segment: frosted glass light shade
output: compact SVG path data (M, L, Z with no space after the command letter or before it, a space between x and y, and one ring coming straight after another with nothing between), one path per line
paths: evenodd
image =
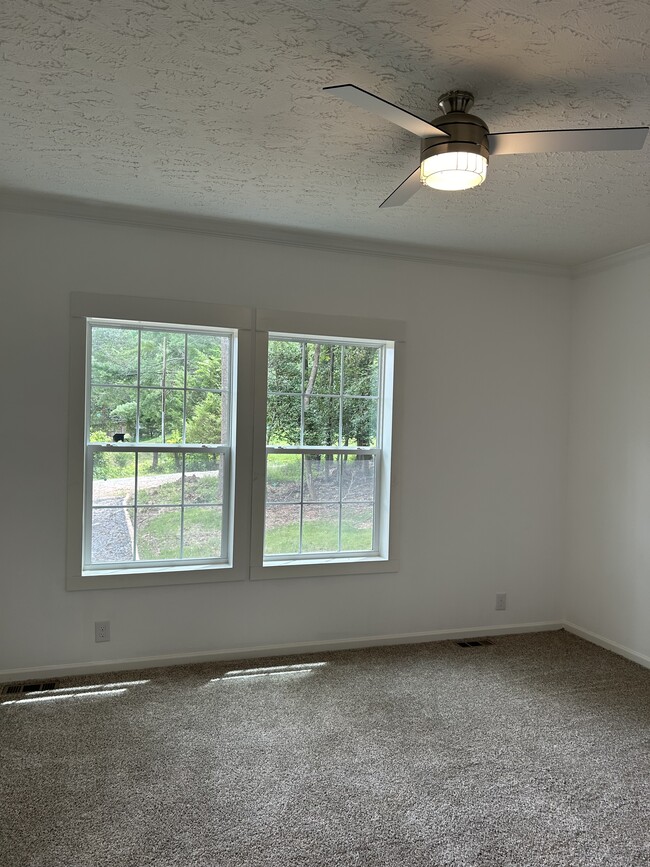
M435 154L424 159L421 164L420 177L422 183L435 189L444 190L459 190L466 189L480 185L485 179L487 171L487 159L482 155L460 151L458 152L448 152Z

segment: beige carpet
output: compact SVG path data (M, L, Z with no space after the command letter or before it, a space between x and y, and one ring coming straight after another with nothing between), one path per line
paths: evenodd
M464 649L451 642L277 659L171 668L64 680L60 687L86 687L0 703L1 757L0 863L5 867L147 867L151 865L193 867L313 867L317 865L427 867L638 867L650 864L650 672L564 632L494 638L491 646ZM277 672L231 672L273 666L299 666Z

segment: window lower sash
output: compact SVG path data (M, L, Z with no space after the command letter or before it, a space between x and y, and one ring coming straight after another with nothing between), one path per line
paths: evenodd
M84 550L87 555L82 565L82 576L161 571L170 568L187 570L224 567L233 565L228 556L232 512L230 474L231 447L222 445L208 446L159 443L147 444L91 442L86 444L85 479L85 510L83 524ZM129 505L124 501L120 504L102 505L93 502L93 469L95 456L103 453L130 455L135 457L133 477L133 501ZM179 544L181 556L176 558L138 558L138 512L148 508L179 513ZM139 473L138 454L153 454L182 456L182 465L180 470L170 473L160 473L160 477L169 476L169 482L180 480L180 503L138 503L139 479L146 476ZM103 562L92 561L93 543L93 515L98 512L107 511L124 512L124 522L130 537L131 557ZM185 503L185 489L188 473L185 460L187 455L200 455L221 456L221 499L191 504ZM184 557L186 511L211 508L220 513L220 542L218 554L208 557Z
M264 553L262 566L271 566L279 564L299 563L310 564L344 562L356 562L380 558L379 527L380 518L377 506L379 499L382 449L375 447L315 446L286 446L268 445L266 449L267 468L269 455L299 456L303 458L322 457L335 459L365 457L372 460L374 479L372 487L372 499L363 500L343 499L342 489L343 479L343 469L342 460L338 461L339 482L338 499L326 500L304 500L305 468L303 459L301 466L300 488L301 494L300 501L268 500L268 487L265 499L265 524L264 537L266 541L266 520L267 508L286 506L294 506L299 508L299 529L298 546L300 550L295 552ZM338 510L338 550L308 551L303 550L304 515L306 508L336 506ZM372 526L371 547L359 549L344 548L342 540L343 528L343 510L345 506L365 506L372 509Z

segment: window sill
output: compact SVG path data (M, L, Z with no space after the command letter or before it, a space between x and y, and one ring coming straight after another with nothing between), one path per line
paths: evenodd
M250 572L251 580L261 580L287 578L333 577L360 574L395 573L399 571L399 561L376 556L362 559L356 558L334 558L318 560L297 560L275 561L259 566L252 566Z
M225 562L202 563L183 566L179 565L167 566L144 566L137 568L119 569L119 568L86 570L82 571L81 578L99 578L103 576L113 576L118 575L122 576L150 574L158 575L163 574L170 574L194 572L200 572L212 570L232 569L232 564Z
M162 569L148 568L124 570L106 570L91 572L83 572L79 575L69 575L66 584L67 590L99 589L194 584L244 580L248 577L241 569L235 570L231 565L224 563Z

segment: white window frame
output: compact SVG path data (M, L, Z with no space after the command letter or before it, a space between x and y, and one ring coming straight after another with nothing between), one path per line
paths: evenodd
M372 319L264 310L256 310L255 407L250 576L254 580L294 577L318 577L399 571L398 542L399 536L397 503L399 495L398 453L392 446L400 416L402 395L400 354L404 338L404 323ZM373 552L359 554L346 552L322 556L314 555L297 555L264 557L264 538L266 483L266 425L269 334L282 334L297 338L306 336L344 342L381 343L384 348L384 396L380 419L381 431L377 449L364 448L356 451L377 454L376 485L378 516L378 530ZM354 453L354 449L315 446L312 451L320 453ZM270 451L286 453L305 453L310 447L297 448L271 447Z
M84 551L83 574L94 575L102 572L155 570L160 571L167 567L172 568L209 565L221 566L230 564L232 496L230 481L231 473L231 443L216 445L195 445L159 443L145 445L140 443L138 434L139 412L136 422L136 442L123 443L103 442L86 442L84 516ZM90 556L92 547L93 485L94 455L102 453L132 453L135 458L135 470L134 507L137 513L139 465L138 455L143 454L174 454L183 456L183 466L181 474L181 503L184 499L185 473L185 456L191 453L223 456L223 479L222 534L220 556L189 561L181 559L161 560L144 562L139 560L107 563L92 563ZM231 329L141 322L87 318L86 323L86 428L89 422L92 383L90 374L92 367L92 327L112 328L129 328L138 330L138 371L141 363L141 332L145 330L180 334L184 334L186 351L188 336L192 334L224 335L230 338L229 359L230 381L228 385L229 435L235 428L236 401L233 394L233 374L236 370L233 359L237 344L237 332ZM138 524L136 519L133 532L136 551ZM138 392L150 390L150 386L142 387L138 384ZM187 392L186 383L183 388L166 389ZM181 506L181 528L185 508ZM112 387L112 383L99 383L105 387ZM165 421L163 416L161 423L164 432ZM181 547L183 538L181 531Z
M250 416L252 311L248 308L191 302L179 302L162 299L143 299L126 296L71 293L70 409L68 479L67 587L72 590L242 580L249 577L249 549L252 420ZM94 451L121 451L118 444L86 444L87 371L89 367L88 323L93 320L126 321L134 325L167 328L207 328L235 333L232 338L232 373L231 392L235 408L232 418L230 447L217 446L197 449L183 445L153 444L139 447L140 452L169 451L231 452L227 471L232 478L224 508L227 549L223 557L206 561L159 561L154 564L125 564L93 565L91 570L83 562L84 541L88 551L90 529L84 509L84 485L86 498L91 496L92 474L87 467Z

